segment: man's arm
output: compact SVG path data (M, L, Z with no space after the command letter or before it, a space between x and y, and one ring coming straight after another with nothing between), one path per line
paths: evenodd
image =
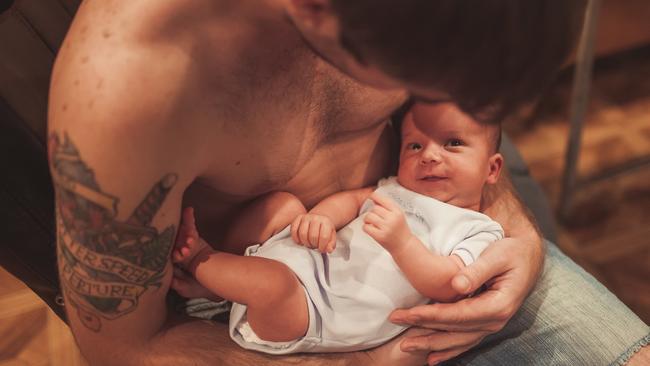
M209 364L220 358L200 360L200 355L221 352L229 345L218 335L207 336L201 323L168 323L166 299L172 276L172 269L169 256L179 218L184 189L199 175L205 154L193 131L192 118L177 108L182 102L184 86L177 78L186 74L189 60L185 54L166 45L141 45L121 33L109 38L97 34L97 28L88 28L83 17L76 18L58 56L53 74L48 115L50 165L56 193L58 264L69 323L81 351L92 365L140 365L150 363L161 364ZM89 2L82 5L79 16L93 7L101 6L103 2ZM182 349L178 344L194 344Z
M143 179L136 178L136 172L128 173L128 161L120 169L111 169L99 161L91 165L84 159L83 148L86 144L77 144L78 135L74 129L56 128L51 130L49 143L51 171L54 183L56 198L57 244L58 267L69 320L82 352L94 364L111 364L114 353L134 360L131 345L142 346L153 336L166 318L164 299L169 286L171 267L168 260L175 233L175 223L180 203L180 194L174 191L179 179L176 173L163 174L142 194ZM127 183L133 191L131 195L117 191L125 191ZM115 147L110 141L97 141ZM164 220L160 220L160 213L167 215ZM140 200L131 199L139 194ZM110 184L121 181L126 184ZM99 175L109 179L100 180Z
M499 181L494 185L488 185L484 192L481 207L481 211L501 224L505 231L505 237L527 237L532 240L539 242L539 247L543 249L541 242L541 233L530 210L525 206L517 194L513 186L507 169L503 169Z
M522 286L515 289L520 293L512 300L516 302L511 305L511 313L508 319L516 312L523 301L533 288L541 272L544 260L545 249L540 231L530 210L526 207L518 196L511 181L508 173L505 169L496 185L488 186L483 196L482 211L502 225L505 235L505 242L516 245L520 249L515 251L517 258L507 258L512 262L509 266L517 269L517 273L520 277L518 282ZM488 273L480 268L470 268L466 273L461 273L454 282L457 289L462 291L464 286L466 293L470 293L481 287L486 281L501 273ZM466 277L470 283L469 287L465 287L460 275ZM497 269L493 267L493 272Z

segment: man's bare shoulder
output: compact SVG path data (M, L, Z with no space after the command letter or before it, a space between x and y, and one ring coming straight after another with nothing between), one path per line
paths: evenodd
M252 62L259 63L260 55L249 55L244 52L256 52L259 48L256 36L267 19L260 21L259 10L251 11L251 6L228 0L161 1L155 0L120 1L86 0L78 11L56 61L52 79L50 119L57 120L63 110L73 111L75 116L85 120L86 115L92 114L96 124L104 114L114 123L117 117L124 123L142 119L142 115L163 124L166 116L172 117L175 122L182 116L185 124L197 116L212 123L229 107L252 89L241 74L244 73L256 83L263 77L251 76L251 68L241 66Z
M204 133L196 116L201 112L192 107L197 78L191 75L195 61L188 51L191 46L180 33L169 38L166 33L174 33L171 14L183 2L174 0L161 2L148 0L128 1L85 0L80 8L58 55L52 77L49 102L48 121L50 131L69 135L85 152L87 159L97 166L114 164L108 157L116 155L115 151L122 151L114 159L129 160L135 165L150 166L154 160L163 169L174 164L174 171L191 175L201 168L199 163L191 167L179 160L178 156L201 156L202 148L199 137ZM130 155L124 150L129 146Z
M170 27L165 19L153 20L152 14L163 11L154 7L147 12L139 7L148 1L118 2L84 1L72 24L56 60L52 78L51 101L61 109L71 109L77 115L89 112L96 116L102 112L105 106L109 104L113 118L123 112L130 114L137 113L139 109L158 104L165 100L173 103L174 92L187 87L181 79L184 70L190 68L191 59L183 52L184 46L181 40L158 41L164 36L165 30Z

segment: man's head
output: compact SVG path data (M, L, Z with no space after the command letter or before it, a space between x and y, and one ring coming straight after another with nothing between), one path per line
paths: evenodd
M540 92L566 60L572 49L582 23L586 0L400 0L289 0L288 12L293 22L310 45L325 58L352 76L370 85L387 88L406 88L416 97L426 100L451 99L467 112L474 113L484 112L488 109L499 117Z
M480 206L482 191L485 184L493 184L497 182L503 163L503 157L498 153L501 131L498 124L482 124L461 111L453 103L421 104L416 103L405 116L402 125L400 156L400 164L398 170L398 181L406 188L456 206L478 210Z

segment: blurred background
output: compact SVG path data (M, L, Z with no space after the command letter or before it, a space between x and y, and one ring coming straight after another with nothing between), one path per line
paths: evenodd
M573 87L575 63L566 68L551 88L519 118L507 122L504 127L526 161L532 175L542 186L556 214L558 243L562 250L603 283L647 323L650 323L650 2L646 0L630 0L606 1L600 3L600 11L594 41L595 58L588 100L580 134L581 144L575 166L576 182L562 202L563 180L568 159L566 155L572 106L571 95Z
M568 193L563 215L557 215L558 244L565 252L602 282L646 322L650 322L650 166L647 162L650 154L650 2L646 0L603 0L601 4L593 46L595 57L587 107L578 136L582 143L576 161L576 182ZM6 104L38 134L44 124L49 74L55 55L79 0L0 0L0 101ZM0 266L0 366L19 365L85 365L66 326L39 297ZM504 127L524 157L534 178L541 184L554 210L560 210L571 109L576 106L571 100L576 58L573 58L549 90L517 118L506 123ZM589 177L605 174L606 178L588 183Z

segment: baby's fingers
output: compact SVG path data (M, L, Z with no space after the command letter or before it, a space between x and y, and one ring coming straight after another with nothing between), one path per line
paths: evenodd
M371 212L367 213L365 217L364 218L364 223L378 227L382 227L381 226L384 222L384 220L380 216L375 213L371 211Z
M182 260L182 255L180 249L174 249L172 253L172 261L175 263L181 262Z
M377 192L373 192L369 198L377 205L382 207L389 211L399 211L401 210L397 203L387 196L384 195Z
M333 228L322 225L321 228L321 234L319 239L318 248L321 253L330 253L334 250L336 241L336 232Z
M332 230L329 242L327 244L327 251L328 253L332 253L335 250L336 246L336 232L333 228Z
M319 241L320 237L321 223L316 221L311 221L309 227L307 238L309 245L310 248L319 248Z
M318 240L317 245L318 250L322 253L327 253L328 246L327 248L327 246L330 240L331 234L331 230L329 230L325 227L326 226L321 224Z
M363 229L367 234L373 238L373 239L378 240L379 236L381 232L379 228L377 226L370 224L367 223L363 225Z
M302 219L304 215L298 215L293 221L290 228L291 236L294 242L298 244L300 244L299 236L298 235L298 231L301 224Z

